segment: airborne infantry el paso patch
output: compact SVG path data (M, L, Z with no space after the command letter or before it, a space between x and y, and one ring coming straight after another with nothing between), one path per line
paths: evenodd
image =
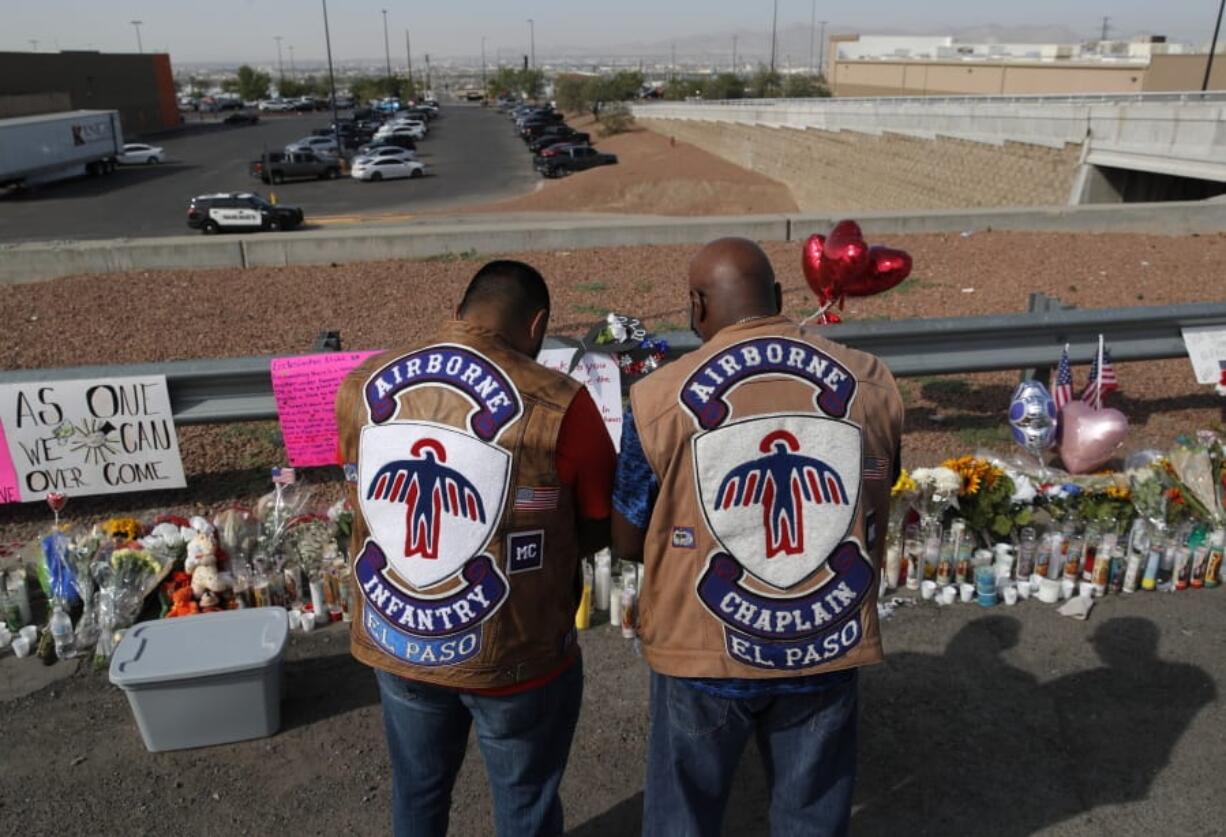
M483 624L499 609L509 593L508 583L487 548L499 525L507 500L512 456L495 441L522 412L520 398L507 376L487 358L464 347L445 345L425 348L390 362L373 375L363 390L371 422L361 430L357 479L359 505L371 533L355 563L355 576L364 599L363 630L384 652L418 666L455 665L480 652ZM473 406L463 430L429 421L394 421L401 392L421 386L444 387L463 394Z
M874 584L874 572L860 539L852 534L862 487L863 439L859 425L845 419L855 395L856 379L845 367L810 344L785 338L759 338L729 346L711 357L685 380L678 397L702 431L691 440L695 486L706 526L719 546L709 556L695 590L706 609L723 624L726 654L738 662L764 669L800 671L830 662L852 650L863 637L860 611ZM788 385L810 387L818 413L756 415L734 420L728 394L746 381L763 377L779 378Z

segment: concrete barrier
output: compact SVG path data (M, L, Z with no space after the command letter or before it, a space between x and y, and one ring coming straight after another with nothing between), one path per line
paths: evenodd
M76 274L96 274L142 270L185 269L205 269L244 266L240 242L230 238L190 236L174 236L157 238L90 241L61 241L0 245L0 284L15 284L38 281Z
M814 233L826 233L840 217L853 217L868 235L892 235L997 230L1083 233L1138 232L1165 235L1178 235L1226 231L1226 203L1196 201L1175 203L1090 205L1032 208L969 210L934 210L921 213L891 213L807 214L790 216L789 240L802 241Z
M760 240L787 240L788 219L781 215L687 217L683 218L638 216L621 218L466 223L316 231L270 236L246 237L243 243L246 266L253 267L337 263L391 259L417 259L449 254L472 253L476 254L559 249L564 250L611 246L683 244L704 242L721 236L738 235Z
M461 253L491 254L542 250L571 250L609 246L694 244L733 234L763 241L803 240L814 232L826 232L841 217L854 217L870 236L996 230L1075 232L1144 232L1169 235L1226 231L1226 201L1098 205L976 210L935 210L918 213L853 213L744 216L596 218L412 223L400 226L313 230L285 233L209 237L193 236L79 242L71 241L0 245L0 285L37 281L70 275L133 271L265 267L424 258Z

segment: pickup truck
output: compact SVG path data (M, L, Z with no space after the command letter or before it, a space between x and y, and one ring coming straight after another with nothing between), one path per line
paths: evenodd
M249 175L268 183L276 184L291 179L337 179L341 174L339 161L335 159L323 159L310 152L289 153L275 152L267 152L259 159L251 162L249 166Z
M617 164L618 160L615 155L600 152L589 146L572 146L560 150L552 156L538 156L534 158L534 166L544 177L551 178L564 177L576 172L600 166Z

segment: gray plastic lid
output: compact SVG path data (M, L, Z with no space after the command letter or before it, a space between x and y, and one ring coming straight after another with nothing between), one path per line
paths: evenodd
M113 654L109 672L109 680L120 688L210 677L266 667L283 654L288 634L287 611L276 606L196 615L142 623L128 630Z

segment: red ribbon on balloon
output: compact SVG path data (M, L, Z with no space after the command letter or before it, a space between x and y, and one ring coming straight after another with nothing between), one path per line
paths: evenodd
M835 225L828 236L817 234L808 237L803 249L802 264L806 280L822 306L815 318L818 324L840 322L840 317L827 309L837 302L841 308L845 298L870 296L893 288L907 278L912 268L912 260L908 252L888 247L866 244L858 224L851 220L842 220Z

